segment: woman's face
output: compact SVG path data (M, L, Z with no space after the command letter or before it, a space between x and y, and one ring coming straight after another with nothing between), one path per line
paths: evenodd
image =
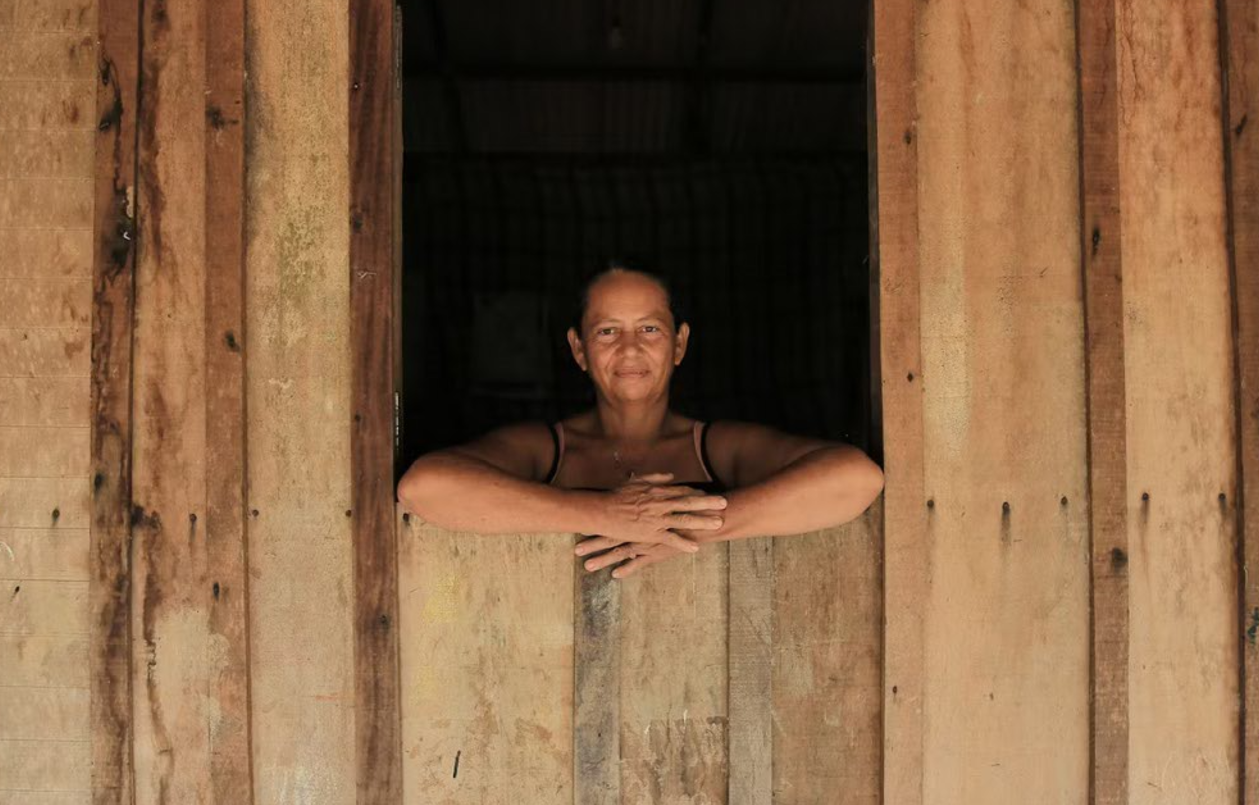
M665 291L651 278L626 270L607 275L591 287L580 334L570 327L568 337L574 358L607 399L623 401L645 401L667 396L669 382L674 368L684 357L690 328L684 323L675 331Z

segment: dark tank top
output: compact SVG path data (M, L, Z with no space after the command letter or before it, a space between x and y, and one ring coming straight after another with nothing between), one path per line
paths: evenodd
M722 494L730 489L712 472L706 446L707 432L709 423L696 422L697 432L694 438L698 460L709 480L699 481L680 481L676 483L698 489L710 494ZM561 423L551 423L550 429L554 446L553 460L546 479L548 485L553 484L559 469L563 455L565 442ZM575 487L578 489L594 491L607 491L596 487Z

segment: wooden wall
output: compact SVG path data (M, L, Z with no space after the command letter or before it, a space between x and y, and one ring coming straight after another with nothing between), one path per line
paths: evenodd
M317 4L0 0L0 592L0 802L1011 802L1259 803L1258 585L1243 569L1259 561L1259 206L1257 11L1234 0L1155 4L880 2L873 6L877 122L872 134L886 495L857 521L826 533L737 542L616 582L578 569L568 534L486 538L442 532L395 510L391 486L390 400L396 369L396 87L391 84L391 4L367 0Z

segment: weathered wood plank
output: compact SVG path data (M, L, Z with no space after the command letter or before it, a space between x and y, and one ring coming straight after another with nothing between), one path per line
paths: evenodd
M393 803L402 797L401 722L399 680L397 535L395 525L394 463L395 319L395 209L397 185L394 129L397 124L395 60L394 3L389 0L350 0L350 55L349 142L350 166L350 343L353 370L351 460L354 559L355 681L358 800L369 803Z
M404 802L461 803L504 802L576 802L571 785L574 664L571 534L485 535L447 532L408 515L400 526L399 584L403 591L398 622L405 707L402 712Z
M1081 266L1085 304L1085 324L1091 565L1090 802L1099 805L1129 802L1128 661L1128 568L1126 407L1124 376L1124 334L1119 183L1119 135L1115 3L1081 3L1077 8L1077 39L1080 103Z
M89 636L55 635L0 635L0 673L8 684L23 686L41 686L88 689L90 683Z
M1235 803L1239 801L1239 637L1236 551L1237 439L1226 229L1217 4L1209 0L1172 4L1119 3L1117 10L1120 177L1128 460L1130 796L1134 803Z
M920 283L925 487L931 499L926 536L910 549L927 552L930 582L924 612L924 795L930 802L1005 803L1024 799L1029 791L1060 801L1081 801L1087 797L1089 720L1088 574L1085 379L1079 256L1078 95L1072 6L1052 1L976 7L948 0L919 6L917 77ZM907 604L890 597L889 611ZM885 364L887 382L900 378Z
M0 426L0 476L13 477L82 478L87 476L90 463L89 446L90 434L86 421L80 425L55 427L39 426Z
M622 802L620 761L621 755L620 698L621 680L621 585L610 577L610 572L590 573L578 561L573 563L574 637L573 805L618 805Z
M4 713L4 718L0 720L0 741L23 740L67 740L86 741L90 740L89 691L85 689L45 688L0 685L0 713Z
M779 538L774 548L774 672L772 690L774 733L774 790L776 803L877 803L881 802L882 705L881 682L882 626L881 502L877 502L862 516L848 524L810 534Z
M219 700L212 693L189 697L187 690L213 691L224 653L209 624L212 599L208 547L217 537L207 527L207 447L212 435L207 432L206 97L206 15L202 3L143 6L137 178L137 226L132 474L133 532L132 596L134 748L137 802L206 801L213 797L212 741L220 722Z
M87 379L92 363L90 349L92 333L87 327L68 329L38 329L26 328L0 329L0 378L25 377L53 377Z
M1227 92L1221 117L1230 240L1230 287L1233 304L1231 325L1236 373L1234 384L1237 438L1238 487L1233 506L1239 515L1240 598L1241 690L1242 701L1239 758L1242 805L1259 805L1259 574L1251 570L1259 567L1259 151L1253 122L1259 121L1259 8L1253 3L1227 0L1217 6L1221 11L1219 26L1222 55L1226 57Z
M91 457L92 467L89 565L91 634L86 666L90 668L92 795L94 805L120 805L134 802L133 724L131 678L131 395L136 233L135 221L136 153L138 134L139 22L136 5L128 0L99 0L99 46L97 98L79 99L68 85L58 107L29 112L26 116L63 124L96 123L92 328L89 349L62 356L60 370L91 371ZM91 102L100 114L87 114Z
M888 0L872 4L872 40L871 77L875 114L871 118L870 168L872 179L871 281L877 288L880 389L883 430L877 440L882 446L885 476L883 541L885 618L883 660L883 802L921 805L924 801L925 614L930 584L926 497L924 493L923 394L918 237L918 150L916 90L919 4L910 0Z
M90 521L90 483L84 478L0 478L0 527L39 528L63 527L68 528L87 528Z
M209 589L208 627L214 650L210 658L211 694L217 704L210 730L211 799L215 802L248 803L252 800L248 660L245 476L244 245L245 162L244 157L244 36L244 0L216 0L206 6L205 57L205 176L213 178L205 185L206 279L205 291L206 455L206 573Z
M14 740L5 742L5 751L0 753L0 779L11 792L20 792L24 795L28 791L42 792L51 791L87 792L90 782L90 741L74 741Z
M40 427L86 427L91 420L90 384L82 378L18 377L2 377L0 381L0 420L11 426Z
M88 583L80 581L61 581L18 579L5 581L5 587L0 588L0 633L7 635L39 635L82 636L88 634Z
M88 581L90 576L89 555L89 530L85 528L23 529L0 528L0 578L21 580L25 578Z
M247 0L245 10L247 183L245 293L247 451L249 606L251 720L255 801L354 801L357 787L353 561L351 495L352 352L350 348L349 225L349 4Z
M621 797L627 802L726 802L728 787L727 559L729 543L711 544L694 555L675 557L615 583L621 585L620 706Z
M774 801L774 724L773 668L777 636L774 629L775 582L773 537L733 541L729 545L729 613L728 624L729 680L729 805L768 805Z
M69 328L84 327L90 325L92 286L89 279L6 279L0 280L0 298L6 301L0 308L0 327L13 328L35 327L46 328Z
M5 265L0 270L0 279L19 278L53 279L58 278L84 278L90 280L92 276L93 246L93 232L89 230L19 230L10 231L6 237ZM95 142L88 130L80 130L78 134L89 138L88 158L81 173L93 176L95 165ZM47 136L49 131L34 129L31 133Z

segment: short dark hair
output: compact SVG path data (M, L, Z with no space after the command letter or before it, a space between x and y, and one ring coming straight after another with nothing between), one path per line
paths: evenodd
M656 283L665 294L669 310L673 318L675 329L687 320L677 295L667 277L645 267L640 263L632 259L618 257L608 260L605 267L590 275L584 280L574 301L574 305L570 318L571 325L580 335L582 322L589 303L590 290L598 282L609 275L619 272L630 272L644 276Z

